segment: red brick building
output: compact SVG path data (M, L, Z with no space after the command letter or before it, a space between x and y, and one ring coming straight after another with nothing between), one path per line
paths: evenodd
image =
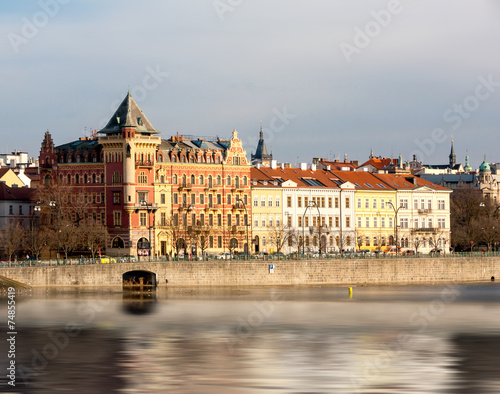
M80 194L87 203L88 214L106 225L108 232L107 253L111 255L129 254L143 256L148 254L161 255L188 252L198 254L202 249L212 253L232 249L241 251L246 250L246 236L251 230L247 225L250 213L250 164L235 130L229 140L178 135L163 141L131 96L127 95L105 127L92 137L85 138L55 147L49 132L45 133L40 153L40 173L41 187L52 182L71 190L72 194Z

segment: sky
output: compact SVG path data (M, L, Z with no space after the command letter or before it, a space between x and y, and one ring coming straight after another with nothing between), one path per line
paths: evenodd
M261 121L267 146L278 162L311 162L313 157L336 158L367 161L371 149L375 155L410 160L415 153L418 159L429 164L447 164L452 136L458 162L464 163L467 153L473 168L478 168L485 154L489 162L500 162L498 150L500 117L500 3L496 0L391 0L387 1L349 0L113 0L62 0L16 1L0 0L0 107L3 114L0 153L20 150L38 156L44 132L49 129L56 145L67 143L103 127L129 90L155 128L166 138L176 134L230 138L233 129L237 130L248 155L256 149Z

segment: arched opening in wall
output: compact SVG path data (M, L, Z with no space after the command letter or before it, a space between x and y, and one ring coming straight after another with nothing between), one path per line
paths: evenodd
M115 237L112 242L112 248L124 248L124 242L122 238L120 237Z
M132 288L135 290L139 290L141 287L143 291L148 291L155 290L157 285L157 280L156 275L154 272L143 270L134 270L125 272L122 276L124 288Z
M260 245L259 240L260 242L259 236L256 235L254 239L255 251L255 253L259 253L260 251Z
M140 260L141 256L149 256L149 242L147 238L143 237L139 239L137 243L137 254Z
M47 174L48 175L45 175L43 183L46 185L51 184L52 184L52 178L51 176Z

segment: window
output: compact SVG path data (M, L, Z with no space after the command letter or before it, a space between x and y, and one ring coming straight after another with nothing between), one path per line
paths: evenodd
M440 210L444 210L445 208L445 200L438 200L438 209Z
M143 184L147 183L147 176L144 171L141 171L138 177L138 183Z
M351 246L351 238L352 237L348 236L346 238L346 244L348 247Z
M400 228L408 228L408 218L400 218Z
M366 246L370 246L370 238L367 236L365 239L365 244Z
M21 204L19 207L19 215L23 215L23 207Z
M205 197L204 194L200 194L199 197L200 204L203 205L205 204L204 197Z
M218 201L216 201L218 205L221 205L222 203L222 198L221 194L217 194L217 198L216 200Z
M173 217L173 222L174 226L178 226L179 224L179 217L178 213L175 213Z
M335 197L335 208L339 208L339 198L337 197Z
M421 199L420 202L421 209L425 209L425 200L423 199Z
M289 214L287 217L287 225L288 227L292 227L292 218Z
M190 178L191 185L195 185L196 183L195 176L193 175L191 175L191 180Z
M350 218L348 215L346 218L346 227L349 228L350 228Z
M309 218L307 215L305 218L305 224L304 222L305 226L305 227L309 227Z
M178 195L179 194L175 193L173 195L173 204L178 204Z
M121 203L121 192L119 191L113 191L113 204L116 205L120 205Z
M357 208L360 209L362 208L362 201L359 197L357 200Z
M137 192L137 202L148 201L148 193L146 192Z
M333 227L333 218L331 215L329 218L329 227Z
M146 218L147 220L146 213L147 212L140 212L140 226L145 226L147 225Z
M438 228L445 228L445 219L443 218L438 218Z
M391 217L389 217L388 221L390 222L388 223L390 228L394 227L393 226L393 218Z
M226 181L226 185L230 186L231 184L231 177L232 176L228 175Z
M166 196L165 194L161 194L160 197L161 204L165 204L166 202Z
M377 199L373 199L372 202L372 209L377 209L377 204L378 206L377 202Z
M287 196L287 207L290 208L292 207L292 198L291 196Z
M304 197L304 207L308 207L309 203L308 197Z
M418 228L419 221L418 218L415 218L414 221L414 228Z
M190 204L195 205L196 203L196 197L194 193L192 193L190 197L191 197L191 201Z
M321 207L324 208L325 206L325 197L321 197Z
M213 226L213 214L209 214L209 222L208 224L209 226Z
M373 227L378 227L378 219L379 218L375 217L373 219Z
M408 209L408 199L401 199L400 202L400 207L402 207L404 209Z
M113 214L113 222L114 226L121 226L121 212L119 211L114 211Z
M369 199L365 199L365 209L369 209Z
M385 227L385 217L382 217L381 220L381 227Z
M222 236L218 236L217 239L217 246L218 248L222 248Z
M200 185L204 185L204 177L205 176L201 175L199 177L199 183Z
M337 227L337 229L340 225L340 221L338 216L336 216L335 219L335 227Z
M258 216L254 216L254 227L259 227L259 218Z
M247 176L244 176L243 179L243 185L246 186L247 186L248 182Z
M298 227L301 228L302 226L302 218L300 215L298 218Z
M273 205L273 198L274 197L270 196L268 198L268 207L272 207Z
M105 192L101 192L100 197L100 202L103 203L104 203L105 199Z
M220 175L217 175L216 182L217 185L221 185L222 184L222 180Z
M300 208L302 207L302 197L299 196L297 199L297 207Z
M262 218L261 224L262 222L262 227L265 228L266 226L266 220L265 216L262 216L261 220Z
M362 219L359 215L357 218L357 225L360 229L362 226Z
M258 207L258 197L256 196L254 196L253 205L254 207Z
M370 227L370 222L369 224L370 220L369 217L366 217L365 220L365 227Z
M332 208L333 204L332 199L332 197L328 197L328 208ZM332 239L333 241L333 238Z
M269 218L269 227L273 227L273 218L271 215Z
M274 206L279 207L280 207L280 198L278 195L276 198L276 205Z
M380 203L380 207L381 209L385 209L385 199L381 199Z
M165 212L161 212L160 225L162 226L166 226L166 214Z
M223 215L219 214L217 216L217 226L220 226L218 227L222 226L222 216Z
M433 228L433 222L432 218L428 218L428 228Z
M378 241L377 237L373 237L373 244L374 246L378 246Z
M351 198L347 197L345 199L345 208L348 209L350 208L350 199Z
M265 207L267 205L265 205L266 203L265 196L261 196L261 207Z
M178 184L178 177L175 173L172 178L172 183L174 184Z
M414 199L413 204L413 209L418 209L418 200L416 199Z

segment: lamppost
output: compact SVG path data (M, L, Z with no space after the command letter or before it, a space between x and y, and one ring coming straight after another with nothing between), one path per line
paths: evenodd
M185 229L185 249L185 253L184 259L187 260L189 255L188 250L188 240L187 227L188 215L195 207L195 206L191 204L187 206L186 211L184 223Z
M236 200L236 206L240 205L240 203L243 207L245 211L246 222L245 223L246 229L247 249L246 258L244 259L248 260L249 258L250 251L249 236L249 219L247 209L244 203L244 201L239 198L237 199Z
M37 205L34 206L32 210L31 219L31 225L32 247L31 253L33 254L34 252L34 218L35 212L40 212L40 202L37 202ZM31 260L29 263L29 266L31 266Z
M157 209L157 204L154 203L150 204L146 201L144 200L140 202L141 206L146 208L148 216L148 220L149 238L148 248L149 250L149 262L151 262L151 258L152 252L151 244L152 240L151 235L151 230L152 228L150 219L151 217L150 213L155 213Z
M398 213L401 208L403 208L403 206L401 205L396 209L391 201L388 202L388 203L394 211L395 213L395 235L396 241L395 239L396 251L396 257L398 254L398 230L397 219Z
M57 220L57 262L59 265L59 259L60 239L60 226L59 215L58 204L55 202L57 201L50 201L49 204L50 207L55 208L56 212Z
M318 212L318 222L319 242L319 253L321 256L321 217L318 204L317 205L316 201L312 201L310 202L309 202L305 209L302 220L303 234L303 255L305 255L305 216L309 208L314 208L315 206Z

